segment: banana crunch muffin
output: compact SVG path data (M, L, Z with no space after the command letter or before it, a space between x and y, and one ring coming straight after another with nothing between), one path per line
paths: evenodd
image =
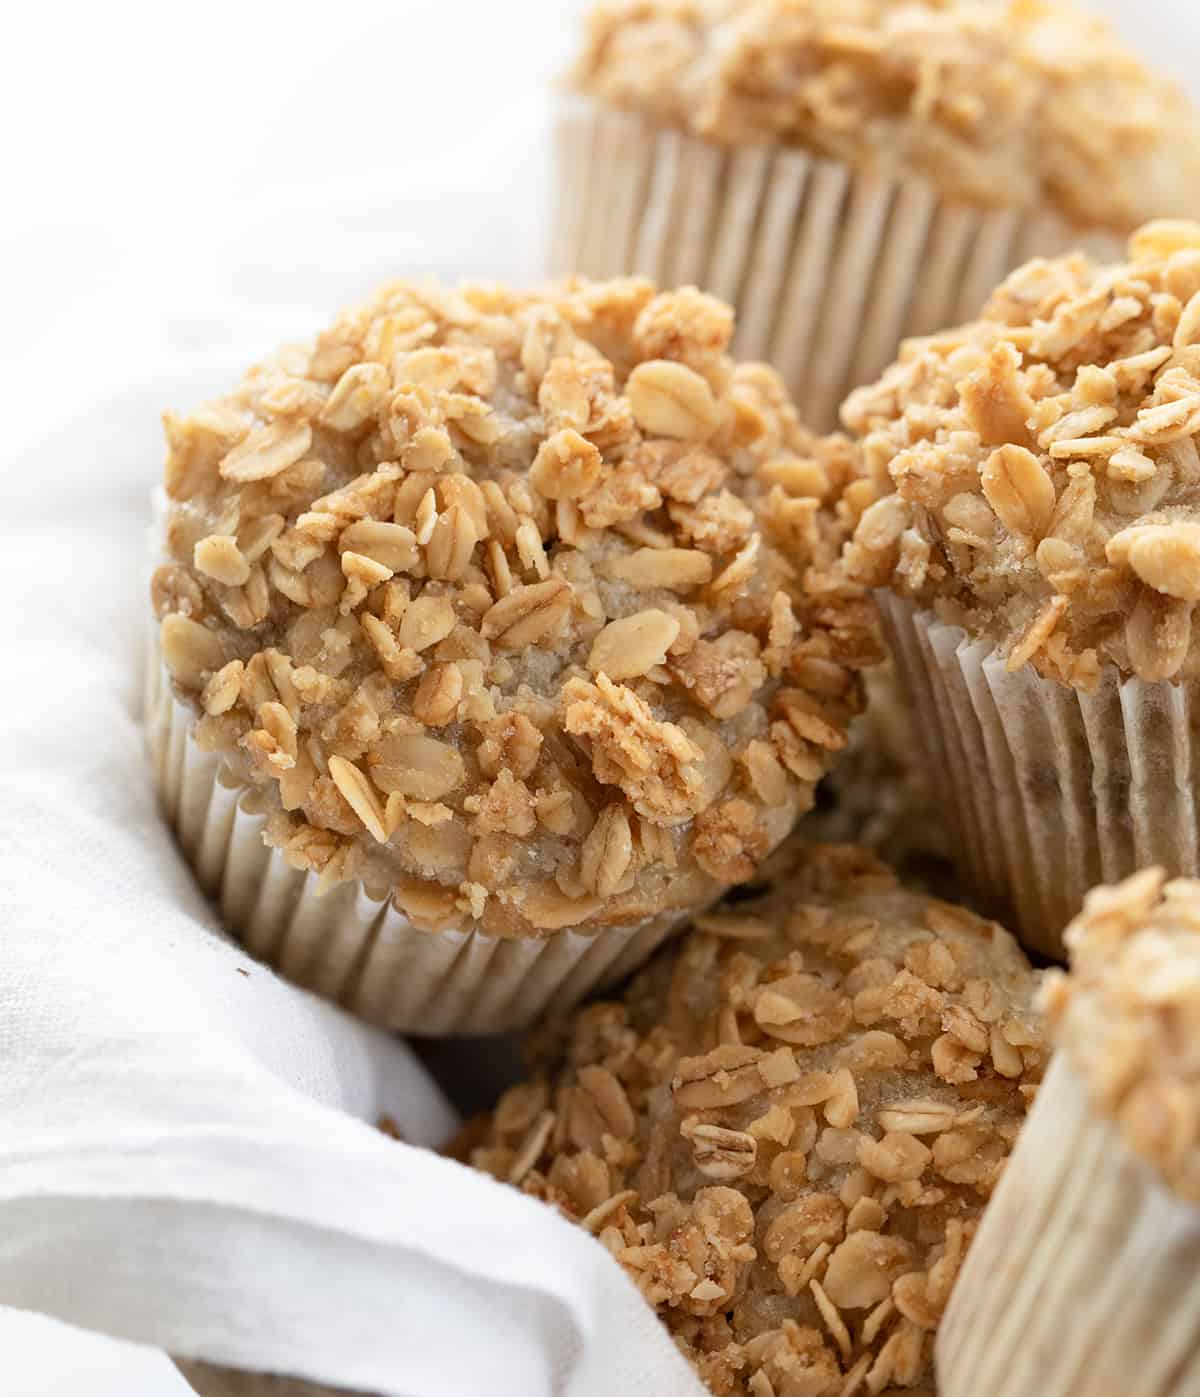
M1146 868L1116 886L1095 887L1064 937L1071 956L1070 972L1049 971L1043 994L1048 1031L1056 1050L1037 1101L971 1253L938 1338L938 1374L942 1397L1003 1397L1032 1391L1043 1397L1109 1393L1129 1397L1180 1397L1200 1391L1200 1315L1195 1300L1200 1227L1200 882L1166 878L1161 868Z
M532 938L681 917L750 875L804 811L862 701L859 670L877 656L871 609L861 590L831 577L839 546L872 495L844 438L818 439L803 428L771 369L728 359L733 312L694 289L658 294L647 281L625 280L519 294L488 285L449 291L396 283L339 319L311 345L288 349L248 374L233 394L185 418L168 414L166 561L153 578L163 654L178 694L196 713L192 742L223 759L226 781L247 789L267 817L265 838L291 866L317 874L317 890L355 879L420 929Z
M977 322L909 345L878 383L855 391L844 406L843 419L862 438L869 465L885 496L865 514L846 556L851 575L864 582L887 585L1003 648L1010 670L1027 663L1048 678L1084 689L1094 688L1104 662L1150 682L1192 676L1198 664L1191 638L1192 605L1200 596L1200 456L1200 224L1158 222L1133 235L1128 262L1104 267L1081 255L1027 264L996 289Z
M907 345L881 380L850 395L842 418L861 440L865 468L882 494L864 513L843 558L850 578L879 588L884 621L930 768L943 774L961 858L980 901L1011 903L1022 936L1044 955L1063 956L1062 933L1090 888L1156 862L1173 875L1200 875L1195 803L1198 751L1189 733L1200 654L1194 617L1200 582L1200 224L1159 220L1133 234L1127 260L1106 266L1080 254L1030 262L996 288L977 321Z
M608 0L590 11L587 49L572 74L574 85L591 96L725 144L775 143L808 149L858 168L925 179L948 196L973 204L1054 208L1074 224L1126 232L1148 217L1200 211L1200 128L1195 111L1175 83L1146 69L1119 41L1107 23L1059 0L762 0Z
M792 845L772 861L773 888L701 917L685 940L661 952L620 1001L587 1006L543 1050L542 1072L504 1095L471 1157L475 1165L551 1203L599 1237L630 1275L714 1393L757 1397L818 1397L932 1387L932 1339L964 1254L1018 1132L1045 1058L1041 1025L1031 1006L1037 978L1009 933L958 907L907 891L868 851L852 846Z

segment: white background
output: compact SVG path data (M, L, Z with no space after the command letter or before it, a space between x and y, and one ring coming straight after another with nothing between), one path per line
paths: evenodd
M578 0L211 0L202 5L123 3L76 5L50 1L6 13L0 61L0 163L5 210L0 222L0 375L6 405L4 470L20 469L20 441L121 378L152 379L162 355L212 343L234 322L265 349L389 273L531 278L537 274L545 228L547 91L571 51ZM56 1324L0 1311L0 1386L8 1397L175 1397L188 1390L162 1357L79 1335ZM1092 0L1120 23L1131 43L1175 73L1200 97L1200 6L1193 0Z

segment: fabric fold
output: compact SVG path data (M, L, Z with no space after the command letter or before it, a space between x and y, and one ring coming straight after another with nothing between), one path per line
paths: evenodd
M407 1046L285 982L226 938L161 819L139 723L140 651L147 604L141 562L161 407L198 401L232 371L228 359L104 399L25 452L22 471L8 482L13 541L0 555L0 609L5 645L0 714L0 1044L0 1303L146 1344L219 1368L278 1374L389 1397L468 1391L598 1397L617 1389L696 1397L701 1388L634 1288L604 1249L544 1206L424 1148L444 1143L457 1117ZM279 1397L305 1390L284 1382Z

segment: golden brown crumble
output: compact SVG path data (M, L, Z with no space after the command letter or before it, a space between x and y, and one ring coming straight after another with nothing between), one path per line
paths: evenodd
M309 346L288 349L250 372L233 394L186 417L167 414L168 559L153 578L164 656L179 690L198 708L197 741L224 756L236 779L260 788L269 817L266 837L293 866L319 873L321 885L358 877L424 928L477 925L496 935L544 934L563 927L635 924L664 910L696 908L748 875L790 829L862 704L860 671L877 657L871 610L862 588L835 578L837 553L873 494L846 439L807 433L771 369L727 357L733 312L695 289L660 294L646 281L625 280L520 294L485 285L446 291L396 283L338 319Z
M1181 1196L1200 1203L1200 927L1200 880L1168 880L1161 869L1146 869L1117 885L1092 890L1082 911L1065 933L1071 964L1070 974L1051 971L1042 994L1051 1028L1098 1109L1115 1120L1128 1146L1156 1166Z
M855 391L842 409L845 420L861 437L867 466L883 496L865 511L844 557L850 576L873 585L886 585L1004 648L1010 670L1030 662L1043 676L1087 690L1093 687L1105 662L1148 681L1194 677L1200 670L1200 648L1192 643L1192 610L1200 595L1200 454L1200 223L1150 223L1131 238L1129 263L1101 268L1081 255L1029 263L998 287L976 323L928 339L911 341L878 383Z
M1161 75L1148 72L1125 50L1106 23L1060 0L800 0L606 0L591 11L586 48L574 71L573 84L592 96L728 145L776 141L891 176L898 173L928 180L947 196L981 204L1028 208L1051 205L1076 222L1126 231L1147 217L1200 210L1200 149L1196 114L1180 91Z
M933 1338L960 1264L1025 1115L1046 1057L1040 1020L1031 1006L1037 978L1009 933L958 907L908 891L868 851L852 846L801 846L794 840L763 869L769 890L697 918L695 931L657 956L619 1001L594 1004L542 1039L540 1074L506 1093L469 1153L473 1164L555 1205L598 1237L624 1267L713 1392L726 1397L829 1397L931 1387Z

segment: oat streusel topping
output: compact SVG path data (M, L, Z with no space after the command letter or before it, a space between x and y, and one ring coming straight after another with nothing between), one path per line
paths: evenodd
M1070 974L1054 970L1047 977L1043 998L1052 1034L1085 1084L1096 1107L1115 1121L1127 1145L1157 1168L1180 1195L1200 1204L1200 880L1168 880L1161 869L1146 869L1117 885L1093 889L1082 911L1065 933L1071 963Z
M577 1014L550 1048L541 1075L505 1093L471 1157L473 1164L548 1201L599 1237L633 1279L713 1392L726 1397L824 1397L932 1388L932 1342L955 1277L1041 1076L1045 1054L1041 1021L1031 1006L1038 979L1010 934L958 907L907 891L868 851L852 846L799 846L795 840L774 858L774 889L696 919L696 930L655 958L619 1002L593 1004Z
M837 551L873 495L845 438L817 439L803 428L773 371L727 358L733 312L694 289L658 294L647 281L627 280L519 294L488 285L446 291L396 283L334 322L312 345L288 349L248 374L233 394L186 417L167 414L168 555L152 584L164 655L177 686L200 710L196 739L224 756L270 815L267 840L327 884L358 876L424 929L474 925L500 936L636 923L665 910L695 908L750 875L803 811L861 702L860 669L876 657L870 605L860 589L834 578Z
M882 173L927 179L945 195L988 206L1055 207L1074 222L1125 232L1147 217L1200 211L1200 128L1195 111L1169 80L1145 70L1102 21L1060 0L690 0L608 0L591 13L586 49L574 72L574 84L592 96L723 143L780 142Z
M1200 224L1159 221L1133 235L1128 264L1099 267L1082 255L1031 263L1015 272L995 291L977 322L928 339L911 341L879 382L851 394L842 417L862 439L866 463L883 496L865 512L844 558L851 577L875 585L887 585L1003 648L1010 670L1030 662L1044 676L1088 691L1107 662L1146 681L1192 678L1200 671L1200 646L1193 643L1192 613L1200 582Z

